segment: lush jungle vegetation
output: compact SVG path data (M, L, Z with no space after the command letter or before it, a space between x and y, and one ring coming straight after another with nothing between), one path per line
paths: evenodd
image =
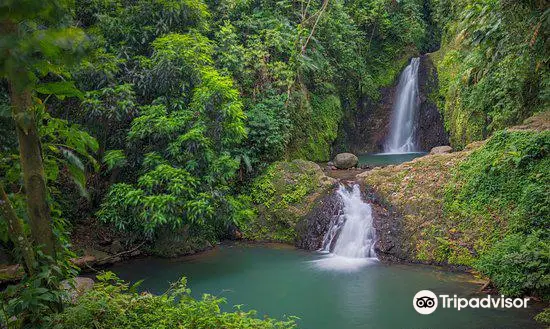
M442 48L431 56L436 59L440 81L439 95L434 95L444 116L446 129L450 134L451 143L456 147L462 148L471 142L484 139L501 129L520 123L535 113L548 110L550 101L548 60L549 48L548 38L549 16L548 4L543 1L501 1L485 0L481 1L440 1L436 7L437 17L439 25L442 29Z
M12 260L22 265L24 278L3 292L1 321L12 327L83 327L91 323L100 328L144 327L162 317L170 328L176 323L194 328L292 328L292 321L257 320L249 312L220 313L218 299L191 300L183 284L163 296L139 296L122 283L108 284L110 276L76 304L69 307L59 282L77 273L69 233L77 227L94 223L115 229L131 241L151 244L167 235L185 234L184 243L202 245L219 241L238 228L246 232L247 224L257 219L256 204L272 191L260 191L264 172L273 173L272 163L283 160L327 161L344 122L364 97L378 102L381 87L391 85L411 57L441 49L433 53L440 76L440 91L435 95L454 146L460 148L548 108L550 81L548 68L550 11L545 1L473 0L279 0L4 0L0 2L0 213L0 242ZM509 216L533 215L532 231L525 232L518 220L517 235L500 242L483 271L500 283L500 253L520 245L526 250L546 238L548 190L529 175L531 166L514 154L506 164L518 162L512 171L517 194L506 194L496 205L504 207L518 196L526 201ZM492 153L473 158L462 168L464 177L478 173L479 162L494 161ZM481 188L471 181L455 205L457 212L467 207L468 194ZM480 186L485 194L476 194L476 204L493 204L492 186ZM523 292L505 277L500 285L511 292ZM547 143L537 156L547 158ZM151 319L136 318L136 314L149 314ZM524 195L529 191L536 194L537 200ZM112 313L99 312L107 304ZM500 182L508 179L491 172Z

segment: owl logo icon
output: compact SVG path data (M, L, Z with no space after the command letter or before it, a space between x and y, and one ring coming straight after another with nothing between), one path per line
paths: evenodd
M433 313L437 309L438 301L437 296L432 292L428 290L424 290L417 292L413 299L413 306L416 311L421 314L425 315Z
M435 304L435 302L433 298L427 296L423 296L416 299L416 306L420 308L432 308Z

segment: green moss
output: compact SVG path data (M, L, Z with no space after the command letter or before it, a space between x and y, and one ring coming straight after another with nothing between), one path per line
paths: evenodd
M287 157L291 159L300 158L318 162L330 160L331 145L338 135L338 128L343 115L343 111L338 97L334 95L320 96L312 95L310 101L305 93L301 98L301 102L297 106L302 114L295 122L293 137L288 149Z
M550 158L548 154L550 150L550 131L539 132L531 131L502 131L497 134L478 150L473 152L469 158L457 168L453 179L447 187L446 196L446 209L450 215L458 219L477 218L477 225L488 232L495 232L500 227L500 231L514 230L525 231L543 227L550 216L548 205L548 187L550 183ZM458 222L466 227L468 223Z
M497 133L482 147L475 151L461 164L456 168L452 179L446 187L445 204L446 217L453 221L453 224L462 235L462 243L468 246L473 251L463 250L455 252L449 257L449 263L463 264L476 267L482 273L488 275L503 292L512 295L519 295L527 293L544 295L550 291L550 284L546 278L550 277L550 251L544 242L549 236L547 221L550 216L550 156L550 131L502 131Z
M250 196L256 208L258 216L243 229L243 234L246 239L261 241L271 241L293 243L296 237L295 226L313 207L316 199L332 186L333 180L325 176L320 167L312 162L301 160L294 160L290 162L277 162L268 167L264 174L255 180L251 189Z

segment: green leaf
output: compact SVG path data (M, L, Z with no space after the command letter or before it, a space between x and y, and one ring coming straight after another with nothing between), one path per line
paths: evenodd
M105 153L103 160L103 164L104 162L107 166L109 171L116 167L121 167L125 165L126 163L126 157L123 152L122 150L110 150Z
M67 161L67 168L73 180L79 189L81 196L88 198L89 195L86 189L86 181L85 168L82 162L75 153L69 150L63 149L62 152Z
M39 84L36 88L36 91L42 94L50 95L54 95L62 100L66 97L77 97L83 100L84 96L83 93L74 85L74 81L62 81L58 82L52 82Z

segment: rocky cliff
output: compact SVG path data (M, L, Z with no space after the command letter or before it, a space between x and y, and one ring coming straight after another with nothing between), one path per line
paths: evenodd
M449 138L444 129L443 119L434 99L439 87L437 70L428 54L420 56L420 62L418 74L419 84L420 105L417 119L418 145L422 150L427 151L436 146L445 145L449 145Z

